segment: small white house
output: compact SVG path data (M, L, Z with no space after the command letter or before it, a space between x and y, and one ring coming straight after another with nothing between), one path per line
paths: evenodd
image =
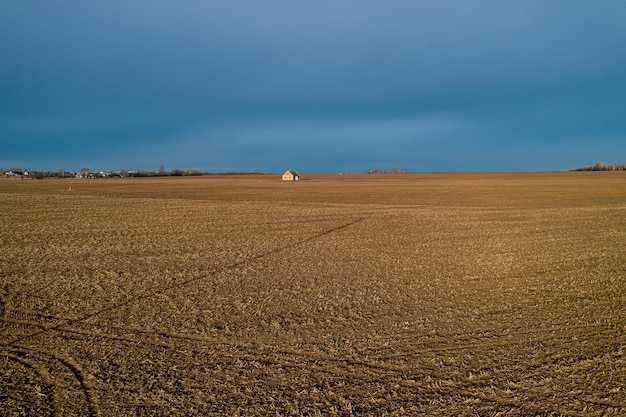
M299 175L293 170L287 170L282 176L282 180L287 181L298 181L299 179Z

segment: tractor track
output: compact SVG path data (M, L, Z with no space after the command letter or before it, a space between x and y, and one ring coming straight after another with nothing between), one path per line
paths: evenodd
M129 298L123 302L106 307L74 319L67 319L58 324L47 327L35 332L7 341L1 342L2 345L9 346L21 341L31 338L51 330L55 330L62 326L85 321L91 318L119 309L137 301L148 299L156 295L163 294L167 292L213 276L218 273L253 263L259 260L309 242L339 231L362 221L365 218L359 218L335 227L288 245L278 247L216 269L207 274L191 278L135 296Z
M73 319L42 314L28 310L12 310L3 302L2 314L0 322L19 327L36 328L36 331L10 339L0 341L0 355L11 361L15 361L32 370L51 390L46 399L53 416L63 415L62 410L70 410L80 408L80 403L84 404L84 410L76 414L97 417L101 414L93 383L94 377L80 367L74 359L69 356L54 354L23 345L25 341L50 332L73 333L85 333L76 329L75 325L94 317L103 315L124 307L134 302L145 300L150 298L210 277L218 273L253 263L259 260L339 231L360 222L364 218L358 218L286 246L281 246L244 259L214 270L207 274L191 278L132 297L122 302L103 308ZM60 404L61 399L66 395L55 393L63 389L54 382L61 372L57 371L60 367L67 369L74 377L74 381L82 394L83 400L73 404ZM56 366L49 365L56 361ZM104 337L101 333L96 337ZM125 340L119 338L115 340Z
M56 416L65 415L69 412L75 415L85 415L91 417L98 417L100 413L97 400L93 392L93 384L91 376L69 356L55 354L30 347L14 346L5 351L0 351L0 356L4 356L8 360L16 361L30 368L48 388L50 392L47 396L47 401L51 410L51 415ZM76 396L76 392L81 393Z

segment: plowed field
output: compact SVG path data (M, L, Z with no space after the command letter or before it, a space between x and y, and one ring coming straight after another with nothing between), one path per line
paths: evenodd
M278 175L213 176L182 178L79 180L0 180L0 414L10 416L252 416L256 415L487 416L626 416L626 172L580 172L576 173L446 174L304 176L300 182L283 182Z

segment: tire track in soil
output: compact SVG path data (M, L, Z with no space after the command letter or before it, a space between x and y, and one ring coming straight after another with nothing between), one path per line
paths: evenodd
M582 334L587 336L610 333L621 334L622 330L618 325L606 324L583 324L567 326L556 326L533 329L520 328L516 331L510 331L500 334L495 333L487 335L476 336L471 334L449 336L458 342L450 344L442 341L434 341L430 347L422 345L410 351L385 355L380 355L375 353L377 349L370 350L369 356L374 356L381 360L394 359L427 353L450 352L463 350L506 346L512 343L520 344L539 343L544 340L546 334L560 335L565 336L569 335L568 330L578 330L574 335L578 337ZM254 343L231 342L226 339L181 333L158 331L128 326L115 326L107 329L116 330L126 334L139 334L174 339L178 339L193 342L207 342L221 344L226 344L239 347L255 347ZM138 339L109 334L105 332L91 331L72 326L63 324L52 326L36 322L0 318L0 320L6 323L45 328L46 330L78 334L87 336L118 340L131 341L135 343L140 343ZM424 335L417 334L413 337L395 338L395 341L404 340L409 341ZM507 340L516 336L535 336L527 339ZM380 350L390 350L386 347ZM580 330L587 330L581 334Z
M101 309L95 311L78 318L65 320L59 324L51 326L29 334L15 338L7 342L0 342L0 345L9 346L52 330L55 330L62 326L84 321L89 319L115 310L126 306L136 301L148 299L155 295L163 294L167 292L207 278L219 273L225 271L253 263L258 260L309 242L339 231L362 221L365 218L359 218L330 229L288 245L278 247L216 269L210 273L195 277L157 289L130 298L123 302Z
M581 337L580 329L586 329L585 335L589 337L608 333L620 335L621 331L617 326L588 324L569 326L567 329L563 326L548 327L530 331L508 332L503 335L482 336L477 338L464 337L465 343L455 344L448 344L444 342L438 342L443 346L423 346L408 352L382 356L373 354L373 360L365 360L350 358L337 358L337 356L320 352L308 355L307 351L285 348L251 342L243 343L219 338L168 332L161 332L152 330L121 326L110 330L119 330L124 336L104 332L96 330L90 331L76 327L64 326L52 329L59 332L74 334L79 337L89 337L146 346L153 346L174 349L181 349L181 342L171 342L172 339L189 342L190 345L183 347L187 350L202 353L211 352L205 347L197 347L198 342L207 342L213 345L226 345L237 348L239 353L236 357L241 358L241 351L247 351L247 360L260 360L259 352L265 351L275 358L271 361L267 355L263 356L263 361L268 361L277 365L293 367L297 364L313 364L322 362L339 364L344 367L349 366L387 372L406 372L406 367L386 362L386 360L416 356L432 353L453 352L498 347L505 347L511 344L511 337L531 334L536 336L525 340L515 339L514 343L518 345L524 345L541 343L546 340L546 336L554 334L569 329L578 329L577 337ZM285 356L291 358L281 362L276 358ZM498 338L498 341L481 341L487 338ZM156 339L152 341L146 340L146 336L151 336ZM313 367L319 372L321 366L317 365ZM475 377L474 382L478 382L479 378ZM134 338L132 334L139 336Z
M66 317L46 315L32 310L14 309L10 308L5 310L5 314L0 317L0 321L12 325L19 327L36 327L42 330L51 329L63 323L71 320L70 318ZM1 346L4 343L0 343Z
M389 378L394 379L399 385L411 388L419 384L424 392L435 397L440 396L460 395L478 400L484 403L491 403L499 407L511 407L522 412L536 413L547 412L546 409L534 407L514 398L502 398L481 394L477 387L492 389L494 375L498 374L497 370L477 375L470 380L446 381L446 385L435 384L423 386L419 381L427 378L428 370L420 368L420 375L412 374L412 378L406 379L406 368L376 360L408 355L390 355L367 361L355 359L343 358L323 353L309 354L305 351L254 343L234 343L226 339L131 328L115 327L126 335L122 336L70 327L54 329L60 332L72 333L79 337L89 337L113 340L118 342L177 349L181 348L200 353L211 353L212 349L198 346L198 342L209 342L214 345L228 345L238 347L237 353L228 354L223 351L219 353L227 357L256 363L260 362L269 367L274 366L299 372L323 373L335 377L350 379L356 374L360 383L389 383ZM478 340L470 343L470 337L465 337L466 343L445 346L417 348L412 354L418 355L428 353L451 352L488 347L501 347L507 345L509 341L488 343ZM540 343L546 336L565 330L562 325L529 331L522 329L519 334L534 334L538 337L515 342L519 344L527 344ZM571 329L587 329L586 335L591 336L608 331L617 334L622 334L616 325L570 325ZM172 339L189 342L191 345L184 346ZM187 386L191 389L207 389L203 386ZM157 339L149 342L144 336L152 336ZM553 363L549 361L538 367ZM509 331L504 337L512 336ZM128 335L135 333L139 338ZM468 384L476 389L471 389Z
M608 324L580 324L582 325L556 326L533 329L521 327L514 331L509 329L504 333L491 333L478 336L470 334L460 334L453 337L457 342L452 344L443 340L433 341L427 347L423 344L415 349L392 354L382 355L387 348L379 349L373 348L368 355L374 360L363 360L351 358L338 358L330 354L318 353L312 355L303 350L285 349L251 343L234 343L226 339L160 331L122 326L107 329L117 330L126 336L121 336L97 330L90 331L70 326L60 326L52 330L87 337L101 338L147 346L156 346L174 349L181 348L180 343L171 342L172 339L189 342L191 346L184 347L191 351L207 352L206 348L199 349L195 346L199 342L234 346L248 351L247 360L258 360L258 352L265 350L275 358L268 363L284 367L294 367L293 364L299 363L298 369L309 369L316 372L326 372L335 375L347 374L345 369L369 369L375 372L403 372L407 367L387 362L390 360L406 358L425 354L505 347L511 344L542 344L551 335L559 335L567 337L576 329L576 337L583 335L591 337L601 334L621 334L619 326ZM43 326L38 322L30 322L20 321L21 325ZM319 363L334 364L330 370L321 369ZM486 378L486 374L481 377L475 376L472 383L477 383ZM407 341L421 336L418 334L414 336L406 335L402 339ZM147 335L157 339L152 341L145 340ZM518 336L532 336L520 340ZM139 336L133 338L132 334ZM491 377L494 373L488 373Z
M595 336L601 334L622 334L625 329L621 326L617 324L591 324L563 325L530 329L523 327L519 327L515 330L499 334L495 332L491 334L477 336L470 333L463 335L450 335L449 338L453 338L458 342L455 344L447 344L443 346L435 346L440 343L435 342L433 346L425 346L409 351L381 356L379 358L384 360L400 358L424 353L451 352L462 350L484 348L501 347L514 344L540 343L545 340L545 335L557 335L560 337L566 337ZM411 340L411 337L397 338L394 340ZM524 336L529 337L524 339L514 338ZM574 334L573 330L577 330Z
M228 353L220 351L221 356L253 362L261 362L267 365L275 365L285 369L290 368L328 374L340 377L352 377L354 372L345 368L349 367L369 369L367 381L372 382L384 382L384 378L377 371L394 372L399 371L381 366L374 366L370 363L342 358L338 358L329 354L318 353L313 355L309 354L305 351L285 348L251 342L246 343L232 342L226 339L218 339L193 335L173 334L162 332L155 332L151 330L129 329L121 327L115 328L125 332L124 336L108 334L100 331L90 331L74 327L60 327L52 330L60 332L73 334L79 337L87 337L99 339L106 339L118 342L144 346L159 347L169 349L184 349L191 352L204 353L212 353L212 349L205 347L198 347L198 342L208 342L214 345L226 345L237 348L236 353ZM190 345L182 347L180 342L169 342L174 339L190 342ZM144 336L153 336L160 340L148 341ZM138 338L127 335L134 333L142 336ZM365 375L361 372L360 376L361 380Z
M218 273L253 263L258 260L326 236L361 222L365 218L359 218L288 245L278 247L220 268L198 277L191 278L183 281L132 297L123 302L98 310L75 319L61 319L59 323L49 324L44 322L50 319L59 320L59 318L28 312L21 312L21 314L34 316L43 319L42 322L6 317L7 309L3 307L0 321L11 324L38 327L37 331L5 341L0 342L1 348L10 350L7 352L0 352L4 357L25 355L32 357L33 353L46 356L60 363L72 372L83 394L89 417L96 417L100 415L98 404L90 381L94 376L86 374L70 356L62 356L18 345L18 343L39 335L52 331L61 331L65 327L107 313L114 311L136 301L148 299L155 295L164 293L210 277ZM46 381L54 381L50 375L41 364L31 361L30 368L41 370L37 374L49 385ZM53 410L60 410L59 406L54 404L52 400L57 401L55 396L49 400Z
M622 334L622 330L618 325L606 324L583 324L567 326L556 326L533 329L519 328L515 331L508 331L502 334L490 334L477 337L471 334L459 335L453 338L458 342L450 344L444 341L434 341L431 346L421 345L409 351L384 355L377 353L374 347L367 356L374 356L376 360L364 361L353 359L336 359L329 354L319 353L309 358L317 360L335 360L379 369L392 370L399 367L383 361L421 355L429 353L454 352L486 348L505 347L514 344L530 344L541 343L546 340L546 335L556 335L578 337L582 335L590 337L602 334ZM46 330L68 333L89 337L134 343L149 346L156 346L170 348L178 345L164 341L147 341L145 337L135 338L128 334L132 334L169 339L176 339L194 343L203 342L257 350L265 346L252 342L245 343L210 337L180 333L158 331L133 327L118 326L107 330L118 330L127 336L121 336L101 331L91 331L68 325L60 325L50 326L38 322L22 321L0 318L0 321L28 326L41 327ZM288 349L277 349L272 345L273 352L293 354L295 351L299 355L304 352ZM413 337L403 337L394 340L413 340ZM534 336L524 339L514 338L517 336ZM579 330L575 334L569 333L570 330ZM389 350L387 346L379 351ZM196 349L201 352L207 349ZM458 344L459 339L464 342Z
M54 393L54 389L55 384L53 379L44 367L38 363L16 354L8 352L0 352L0 356L2 356L9 360L15 361L30 369L43 381L49 392L45 395L46 399L46 402L51 410L50 416L60 416L60 408L58 402L57 397Z
M0 352L0 356L21 362L35 371L50 389L49 401L53 416L66 414L68 410L75 410L78 415L86 415L90 417L98 417L100 413L97 401L94 397L89 375L71 358L23 346L16 346L5 352ZM84 408L77 404L71 396L67 395L73 386L77 386L83 399ZM57 370L60 366L68 370L64 386L55 380L63 380L63 372ZM73 381L67 379L70 374ZM57 363L56 369L53 362Z
M448 352L481 348L503 347L515 343L540 343L545 339L544 335L549 334L563 336L570 335L572 330L577 330L575 336L595 336L599 334L621 334L623 329L619 325L613 324L600 324L591 323L585 324L554 326L530 329L526 327L509 328L504 332L491 332L478 335L472 333L448 335L445 342L435 340L428 346L423 344L412 350L385 355L381 355L382 351L389 350L388 346L381 349L373 348L369 350L368 356L373 356L379 360L390 360L427 353ZM10 310L13 314L35 316L41 320L14 319L7 317L0 317L0 321L13 325L37 327L45 331L55 331L82 334L89 336L115 339L119 337L108 334L94 331L86 331L70 325L71 319L40 314L32 311ZM210 337L180 333L157 331L150 329L122 326L117 326L108 330L118 330L126 334L133 333L192 341L197 341L226 344L232 344L225 339L221 340ZM394 338L395 342L404 341L411 342L424 335L418 333L414 335L409 332ZM523 340L513 337L532 336ZM45 323L50 319L55 320L57 323ZM242 343L231 343L237 346L242 346ZM447 343L451 339L456 341L452 344ZM135 338L133 342L139 342Z

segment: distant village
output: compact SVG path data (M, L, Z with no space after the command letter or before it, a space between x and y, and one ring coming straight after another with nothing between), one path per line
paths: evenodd
M578 168L570 170L572 171L626 171L626 164L614 162L615 163L607 163L599 161L592 165Z
M177 168L166 172L162 167L157 171L136 170L102 171L93 171L88 168L83 168L77 172L64 170L52 171L36 171L23 169L19 167L15 167L0 171L4 173L4 177L44 179L45 178L80 178L85 179L108 178L141 177L156 177L179 176L189 176L216 175L213 173L205 172L194 169L181 170ZM232 173L227 172L222 174L257 174L260 172Z

